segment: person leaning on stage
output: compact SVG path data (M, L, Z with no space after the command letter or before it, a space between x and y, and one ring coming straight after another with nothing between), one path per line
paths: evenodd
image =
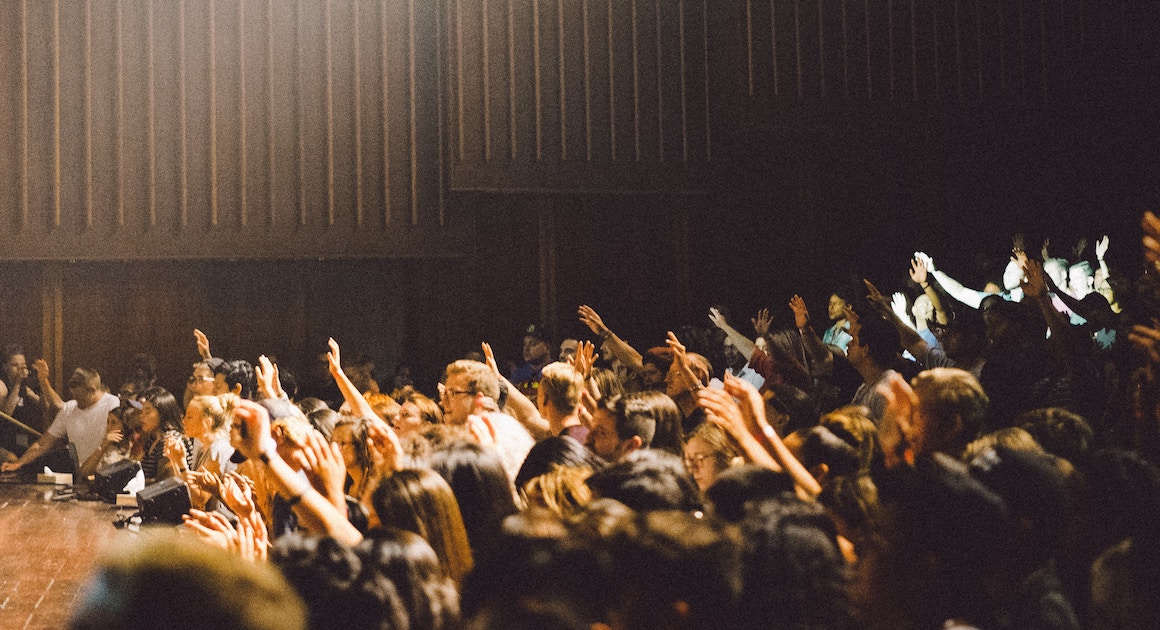
M100 445L105 436L107 415L121 405L118 397L107 392L102 384L100 376L94 369L77 368L68 380L68 391L72 398L64 405L43 437L34 444L15 462L3 464L0 468L3 472L16 471L45 453L50 451L64 439L75 444L78 461L85 461Z

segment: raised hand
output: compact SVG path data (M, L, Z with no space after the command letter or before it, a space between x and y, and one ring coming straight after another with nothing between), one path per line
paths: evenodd
M477 414L472 414L467 417L466 426L468 431L478 444L486 448L494 447L496 443L495 437L487 423L481 415Z
M772 323L772 319L770 313L769 308L763 308L758 312L754 318L751 318L751 322L754 328L756 335L760 337L768 334Z
M879 386L877 390L885 399L886 403L883 416L879 424L878 437L887 467L893 467L904 462L904 454L908 444L913 442L913 417L918 405L917 395L903 377L895 373L889 376L887 382Z
M313 487L337 508L345 509L345 501L343 488L346 476L346 468L339 444L327 442L319 431L313 430L307 436L304 446L295 452L293 457L299 464Z
M33 366L37 374L38 379L46 381L49 379L49 367L47 363L42 357L34 361Z
M890 308L899 319L905 322L909 322L909 315L907 312L907 303L906 296L901 292L896 292L892 294L892 299L890 303Z
M1045 275L1041 263L1037 261L1025 258L1021 263L1024 270L1024 276L1021 283L1024 294L1029 297L1040 297L1045 295L1047 291Z
M920 262L924 265L928 272L934 273L936 270L933 258L928 254L917 250L914 254L914 259Z
M501 376L501 374L492 349L489 343L485 342L481 342L481 348L485 358L485 362L491 370L496 376Z
M235 536L231 540L233 550L244 560L250 562L264 562L267 558L270 545L268 531L264 522L260 516L251 518L239 518Z
M1143 239L1144 253L1145 258L1160 272L1160 217L1149 211L1144 213L1141 223L1144 233Z
M697 392L697 404L706 411L709 421L714 422L732 436L739 438L747 433L752 434L756 432L756 425L751 426L743 414L739 406L732 396L724 390L713 388L703 388Z
M167 437L165 440L163 454L170 462L175 470L182 472L187 469L186 463L188 454L183 440L175 437ZM114 433L110 433L107 437L110 443L115 443L120 441L120 437L115 440L110 439ZM115 431L120 436L120 430Z
M578 345L576 353L567 357L567 363L572 366L586 379L590 376L595 362L599 357L599 354L595 352L595 346L591 342L585 341L581 341Z
M609 330L604 324L601 318L594 309L586 305L581 305L578 309L579 320L586 325L593 333L602 338L608 334Z
M240 436L234 447L240 450L248 459L256 459L268 452L276 451L276 444L270 433L270 422L269 415L266 409L254 402L243 399L239 399L235 404L232 421L239 429L236 433Z
M220 498L227 508L241 519L249 518L257 509L253 493L252 480L241 474L231 471L223 478L219 487Z
M1050 258L1049 251L1050 238L1045 238L1042 245L1041 250L1041 260L1047 261Z
M332 338L328 338L328 345L330 349L327 355L327 359L329 367L330 373L334 375L342 372L340 349L339 344Z
M279 398L278 392L281 388L277 383L277 369L265 355L261 355L255 368L255 374L258 385L259 395L264 399Z
M223 514L215 511L207 512L196 509L191 509L188 514L182 516L185 527L196 534L205 541L214 546L228 551L235 548L237 544L237 532Z
M725 317L715 308L709 308L709 319L715 326L721 329L725 329L728 325Z
M890 309L890 301L867 279L862 280L868 291L867 299L871 304L884 313L888 313Z
M210 351L210 345L207 335L198 329L194 329L194 334L199 355L205 360L212 358L212 355Z
M1097 259L1101 261L1104 260L1110 244L1110 240L1109 236L1105 235L1102 238L1097 240L1095 244L1095 251Z
M757 388L747 381L727 373L724 382L724 391L736 399L739 408L746 423L747 428L753 433L761 431L763 426L768 424L765 413L764 400Z
M795 326L799 329L803 329L809 324L809 313L805 301L799 295L795 294L790 300L789 305L794 314L795 320Z
M388 475L402 468L404 453L401 443L395 431L384 421L376 417L369 422L367 428L367 445L373 461L373 469L380 475Z
M911 260L909 275L912 281L921 286L928 283L928 268L926 263L921 259L917 257Z

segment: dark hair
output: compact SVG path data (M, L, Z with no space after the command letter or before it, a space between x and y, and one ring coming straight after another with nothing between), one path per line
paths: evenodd
M837 629L854 627L845 561L839 548L835 526L818 503L806 502L787 492L776 499L759 502L741 524L742 540L742 592L739 604L743 628L806 629Z
M457 627L459 616L459 598L454 584L444 572L433 549L423 538L414 533L400 530L392 530L388 535L365 540L356 547L356 552L364 561L364 566L371 568L380 576L391 581L404 607L410 628L438 630Z
M365 475L369 473L373 465L373 461L367 441L368 427L369 423L366 419L347 416L340 419L334 424L333 429L346 427L351 429L351 445L355 454L355 464L363 469Z
M371 499L375 512L384 528L394 527L419 534L431 544L447 574L458 583L470 569L473 562L467 534L456 498L447 482L437 473L428 469L403 469L380 479Z
M228 388L233 391L236 386L241 385L239 396L253 401L257 386L255 373L252 365L248 361L237 359L223 362L214 368L215 375L221 374Z
M494 449L486 449L476 443L463 440L452 440L436 446L429 456L428 465L448 482L457 499L472 551L477 556L490 549L494 542L504 518L518 511L514 498L512 487L499 456Z
M624 386L613 370L599 367L594 367L591 372L590 379L594 381L602 399L625 394Z
M1088 422L1081 416L1063 408L1054 407L1031 410L1020 415L1015 419L1015 424L1026 431L1048 452L1065 459L1074 464L1083 464L1094 440L1094 433Z
M25 355L23 348L17 344L8 344L0 348L0 366L5 365L13 356L20 355Z
M334 430L340 421L341 417L337 412L324 405L322 408L314 410L307 414L307 418L312 426L322 434L327 440L331 439Z
M700 509L699 490L680 458L662 451L644 449L631 452L623 460L591 475L586 483L599 497L615 499L636 511L669 510L692 511Z
M172 394L160 386L154 386L146 389L137 396L138 400L152 404L156 409L159 415L158 435L169 431L182 432L183 428L182 420L184 413L180 404Z
M829 477L851 475L857 473L861 467L861 459L858 450L853 446L836 435L829 429L823 426L817 426L802 430L802 464L808 469L812 469L821 464L825 464L829 468Z
M643 447L663 450L678 456L683 455L684 430L682 424L683 416L679 408L671 398L662 392L654 391L641 391L622 396L626 426L631 427L637 426L648 427L647 417L653 420L654 429L650 440L645 441ZM632 436L619 436L622 440Z
M734 523L741 521L745 516L747 507L751 502L775 498L785 493L792 493L795 489L795 483L789 474L782 472L776 472L764 467L750 464L730 467L720 473L715 481L705 492L706 498L712 505L714 514L723 520Z
M583 446L573 438L565 436L553 436L537 442L527 454L515 479L515 486L522 489L529 480L547 473L557 466L570 467L587 467L596 470L606 465L604 461Z
M883 318L872 314L859 318L859 343L868 347L868 354L878 366L888 366L893 363L900 348L900 336L895 326Z

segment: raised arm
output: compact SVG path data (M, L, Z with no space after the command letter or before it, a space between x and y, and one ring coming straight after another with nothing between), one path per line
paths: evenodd
M808 309L803 298L795 294L790 300L789 305L794 314L795 325L798 331L810 361L809 371L815 377L832 372L834 355L823 342L811 325Z
M43 398L44 406L45 420L49 423L64 406L64 401L52 386L49 376L49 368L47 362L42 358L34 361L34 368L37 373L37 377Z
M233 421L242 427L239 449L243 455L264 465L268 479L279 493L286 498L304 526L313 531L323 532L348 545L355 545L362 541L362 536L339 510L307 482L303 480L277 452L276 444L270 433L269 416L263 407L247 400L239 400L235 407Z
M735 329L727 322L725 317L715 308L710 308L709 317L712 323L724 332L726 336L733 344L735 348L739 351L747 358L751 357L756 347L755 343Z
M917 332L914 328L900 318L885 297L867 278L863 281L868 290L867 299L872 306L889 321L893 324L898 331L900 339L900 345L911 353L916 358L924 357L929 350L929 345Z
M1053 306L1048 293L1046 275L1043 271L1042 263L1027 258L1020 251L1019 260L1024 270L1022 285L1025 297L1032 299L1047 323L1050 333L1048 343L1056 358L1067 371L1073 373L1077 370L1081 359L1077 354L1078 344L1075 343L1073 328L1066 317Z
M917 258L911 259L910 277L921 289L931 302L935 312L935 316L937 323L944 325L949 323L950 317L941 295L931 283L928 277L928 270L925 262Z
M339 344L331 337L328 341L330 349L327 356L330 372L345 400L355 415L369 420L378 417L373 408L345 374L341 366Z
M481 346L487 364L500 382L505 383L508 391L507 407L513 417L526 427L531 434L538 439L549 437L551 433L549 421L541 416L536 404L528 398L500 372L491 347L489 343L483 342Z
M643 371L643 364L642 355L626 342L613 333L603 322L600 316L590 307L582 304L578 309L579 318L593 333L597 335L602 343L607 345L608 351L624 365L633 372Z
M980 307L982 299L986 296L984 292L967 288L960 283L943 272L936 269L932 258L924 252L915 252L914 257L924 263L929 274L933 274L945 291L953 298L976 309Z

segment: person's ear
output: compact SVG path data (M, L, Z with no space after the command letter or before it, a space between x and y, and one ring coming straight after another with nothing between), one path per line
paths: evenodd
M623 449L624 455L643 448L643 441L640 437L635 435L623 442L624 446Z
M242 392L242 387L241 383L237 383L229 392L240 397Z

